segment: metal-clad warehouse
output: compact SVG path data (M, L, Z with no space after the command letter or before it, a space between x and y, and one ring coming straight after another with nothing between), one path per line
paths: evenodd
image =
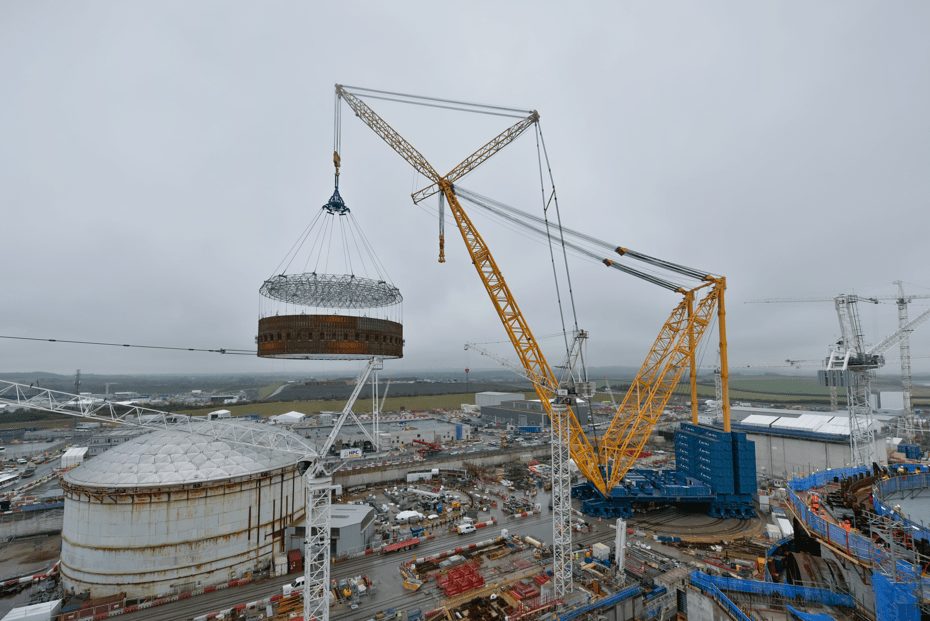
M734 409L733 429L745 432L747 437L756 444L756 466L758 474L781 478L788 478L816 471L852 465L849 443L849 418L847 412L809 412L771 408L756 408L742 407ZM875 452L881 463L887 463L884 437L880 437L881 423L873 420L873 429L876 433Z
M331 553L334 557L363 551L370 545L374 531L375 510L368 504L334 504L331 508Z

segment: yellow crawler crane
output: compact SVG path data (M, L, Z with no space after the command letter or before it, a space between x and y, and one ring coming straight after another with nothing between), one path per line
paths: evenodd
M680 294L682 298L663 326L643 365L619 406L597 449L588 438L571 405L564 413L554 411L553 405L562 386L545 357L488 246L459 201L459 191L453 184L540 121L538 112L492 107L507 116L522 113L518 121L483 145L444 175L439 174L426 158L368 105L362 98L386 99L406 103L441 102L441 107L464 110L472 104L336 85L337 98L345 102L359 118L431 183L411 196L416 203L439 192L448 206L474 265L524 370L553 426L556 437L564 437L559 426L567 423L571 457L581 472L602 494L607 495L632 467L686 368L690 369L692 417L697 422L696 351L716 312L720 340L721 374L724 426L729 432L729 412L724 293L726 288L726 278L655 258L624 247L611 247L619 255L682 276L700 281L699 285L688 288L633 268L609 258L597 258L604 264ZM440 213L439 262L445 262L442 206ZM339 167L338 108L337 102L337 136L333 162ZM475 195L468 193L467 198L475 202Z
M434 183L413 195L415 203L440 191L448 204L473 263L527 375L532 378L537 395L551 420L557 420L552 415L551 401L556 395L558 381L535 338L486 243L460 204L452 184L509 144L528 128L538 121L539 115L534 111L483 145L444 176L440 175L423 155L357 96L341 85L336 85L336 93L370 128L419 172ZM601 490L606 490L605 482L600 472L598 456L584 432L574 412L569 411L571 454L581 472ZM444 262L444 236L441 232L439 261Z
M669 316L618 408L601 440L600 459L607 473L607 490L616 486L634 465L685 370L690 369L692 421L697 424L696 349L716 313L720 338L724 431L730 432L729 402L727 389L724 291L726 286L726 278L706 275L708 282L692 289L680 291L682 299Z

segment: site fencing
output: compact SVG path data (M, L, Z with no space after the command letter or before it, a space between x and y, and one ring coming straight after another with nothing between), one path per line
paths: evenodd
M800 586L786 584L712 576L695 571L691 573L691 583L696 585L696 580L705 584L712 584L724 591L730 591L770 597L775 596L811 603L817 603L829 606L855 607L855 602L851 595L844 593L838 593L825 588Z
M866 466L856 466L854 467L838 468L814 473L803 477L794 478L788 482L789 489L793 491L805 491L815 488L822 487L832 482L841 480L862 474L868 474L872 471Z
M801 621L835 621L834 617L824 613L812 613L799 610L789 605L786 608L791 615Z
M888 576L878 571L873 571L872 577L876 614L880 621L920 621L921 615L917 594L913 582L894 581Z
M719 587L710 580L710 576L701 572L695 571L690 575L691 584L710 596L730 614L730 616L740 621L752 621Z
M886 516L876 515L870 526L873 533L884 531L885 541L892 542L890 549L878 544L856 532L850 532L816 514L797 496L796 491L805 491L847 478L870 472L869 468L863 466L824 471L789 481L788 500L798 520L804 523L809 532L838 549L872 567L872 585L875 598L875 610L879 621L916 621L920 619L921 608L927 608L922 593L930 593L930 579L921 576L918 569L920 563L915 564L902 559L900 545L890 532L901 527L892 527L893 521ZM897 479L909 479L913 475L903 474L896 477L891 477L883 483ZM913 474L914 467L908 464L904 470ZM889 483L890 487L903 483Z
M873 505L877 514L905 524L910 529L909 534L914 538L930 541L930 529L895 511L889 506L885 499L890 495L903 492L921 490L930 488L930 473L917 473L900 476L894 476L879 482L874 486Z

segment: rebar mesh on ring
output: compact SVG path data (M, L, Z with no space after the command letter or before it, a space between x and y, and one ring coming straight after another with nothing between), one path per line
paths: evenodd
M403 299L398 287L386 282L347 274L329 274L304 273L300 274L282 274L266 280L260 289L260 294L267 298L287 303L319 308L350 309L376 308L400 304Z

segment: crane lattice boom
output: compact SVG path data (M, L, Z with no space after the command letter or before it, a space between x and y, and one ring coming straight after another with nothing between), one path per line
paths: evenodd
M512 142L528 128L538 123L539 114L533 111L483 145L445 175L440 175L421 153L410 144L348 87L336 85L336 93L374 132L433 184L412 194L414 203L439 192L447 204L478 274L523 368L552 424L555 438L567 438L572 458L581 472L602 493L607 495L634 463L686 367L696 374L694 352L711 322L713 312L717 311L721 341L721 375L724 386L723 409L725 430L729 432L724 314L725 278L643 254L622 246L611 247L621 257L642 262L702 282L699 286L690 289L626 266L613 259L602 259L604 264L681 294L683 298L663 327L640 372L617 411L602 445L595 450L569 404L560 403L557 414L552 409L561 385L543 353L487 244L460 203L454 183ZM482 199L469 192L465 197L471 201ZM694 299L697 291L707 291L699 300ZM441 262L444 241L440 231Z

